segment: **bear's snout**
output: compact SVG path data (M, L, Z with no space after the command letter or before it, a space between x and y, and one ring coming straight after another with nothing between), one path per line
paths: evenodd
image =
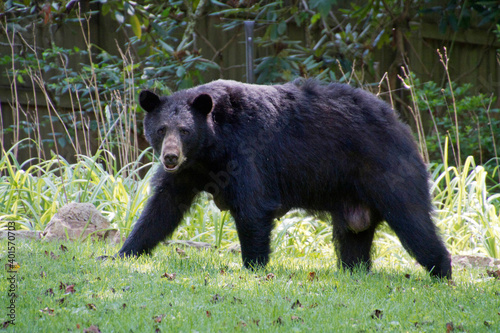
M177 165L178 161L178 155L174 154L166 154L164 157L164 161L165 165Z
M167 136L166 136L163 142L161 154L161 160L164 170L168 172L176 172L184 161L185 160L182 147L182 143L181 139L177 133L173 133Z
M183 160L179 153L175 152L176 153L170 152L168 152L162 155L162 163L165 170L165 171L170 172L175 172L179 167L182 164Z

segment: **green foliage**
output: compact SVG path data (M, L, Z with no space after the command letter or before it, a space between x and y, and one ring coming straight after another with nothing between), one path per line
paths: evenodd
M41 157L48 148L59 149L72 145L76 154L94 155L96 140L98 146L119 155L121 165L134 161L139 154L139 138L142 133L141 124L136 123L135 93L142 88L156 89L166 92L192 86L204 82L202 73L210 68L218 68L217 64L202 58L193 45L193 31L189 32L201 13L193 13L183 8L181 3L173 1L166 2L150 1L143 3L103 0L85 7L76 1L48 2L41 6L36 2L9 1L4 4L6 23L3 27L3 35L11 45L12 52L0 58L0 66L16 88L33 86L43 93L44 101L38 101L38 106L47 103L50 115L29 117L18 119L9 128L3 128L4 133L15 133L14 141L19 141L21 130L41 145L36 146L29 142L25 142L29 147L42 150ZM84 47L65 48L59 45L53 33L48 34L50 45L42 50L37 47L36 35L31 43L30 36L33 22L36 29L54 30L56 24L84 41ZM125 40L125 44L107 45L103 48L93 43L89 29L94 26L97 7L100 14L114 22L118 40ZM84 148L77 139L80 132L97 133L97 140L86 138ZM14 114L23 114L22 107L14 98ZM22 52L18 52L20 38L24 41ZM199 1L198 6L203 8L206 1ZM50 134L39 138L43 132Z
M18 224L18 228L33 230L43 230L55 213L64 205L71 202L88 202L93 204L111 221L113 226L126 233L131 230L132 224L136 221L149 194L149 181L152 175L152 169L141 179L138 175L141 169L150 165L141 166L142 156L135 162L116 170L115 165L110 165L104 155L112 155L106 151L99 151L92 157L81 155L78 162L72 165L59 156L54 156L48 160L39 162L28 167L18 163L12 152L14 148L3 153L0 162L0 226L4 226L9 221L14 221ZM114 170L112 175L107 170ZM149 154L148 150L142 154Z
M442 159L442 149L445 138L448 137L453 148L453 152L456 160L458 148L462 156L472 156L482 164L497 156L496 146L497 132L500 127L500 109L490 107L496 103L496 97L483 94L475 95L471 93L472 84L458 85L452 82L452 90L449 86L441 90L436 83L431 81L422 83L419 79L412 76L414 90L413 101L421 112L429 112L433 120L434 125L428 133L426 139L428 151L430 152L430 159L434 161ZM459 137L455 136L458 131ZM455 164L460 164L455 160Z
M469 155L460 173L456 167L447 165L447 151L445 151L445 164L436 166L433 172L434 181L431 190L435 194L434 203L437 208L436 223L444 230L445 240L452 252L467 251L484 254L495 258L500 258L500 195L498 191L500 187L499 183L489 188L487 184L488 174L484 167L475 165L474 158ZM499 171L497 166L494 172Z
M210 198L209 194L202 193L193 204L190 210L185 217L181 228L174 234L173 239L188 239L194 241L198 241L207 242L219 248L224 248L238 241L234 220L228 211L221 212Z
M497 1L471 0L465 1L449 0L447 1L441 1L441 3L436 3L432 1L426 1L426 3L420 11L420 15L434 14L438 14L440 18L439 25L439 31L443 34L447 32L448 28L455 32L459 30L464 30L470 28L474 23L479 26L483 26L487 24L498 22L500 19L500 8Z
M131 80L136 87L152 87L153 82L168 82L170 89L186 88L204 82L201 73L209 68L217 68L216 64L202 58L193 46L192 35L179 38L179 33L198 17L188 17L192 10L184 8L180 1L156 1L152 0L139 3L126 1L115 1L101 0L96 2L98 6L91 6L87 8L80 8L75 1L45 3L42 11L37 11L38 7L36 3L25 4L15 1L8 2L6 14L10 29L24 30L33 22L18 14L31 13L27 16L35 19L40 25L56 22L72 27L69 23L76 21L83 25L92 20L92 15L97 13L116 22L118 31L124 34L126 41L121 56L109 53L113 47L109 45L104 50L87 40L87 49L66 49L54 44L43 52L43 57L36 59L38 63L33 61L33 54L27 53L31 58L26 60L33 68L42 67L43 71L58 70L60 76L51 75L56 92L64 94L69 78L84 86L73 86L77 91L85 86L84 82L89 82L89 77L81 76L81 72L97 75L98 88L100 93L111 90L123 90L124 80ZM81 58L91 56L90 63L82 63L82 71L74 72L78 68L68 68L66 63L61 67L61 57L79 56ZM125 73L132 71L134 75L124 78ZM199 1L198 6L204 7L205 1ZM165 85L156 88L166 89ZM134 57L130 52L133 47Z
M353 69L354 62L358 60L368 65L369 70L373 70L370 50L375 46L380 47L383 43L387 43L388 38L382 38L383 33L377 32L378 36L372 36L374 20L369 23L352 20L357 8L342 11L341 19L332 6L338 2L334 0L315 0L306 2L258 1L253 1L241 3L237 6L232 6L218 2L213 3L222 9L211 14L225 17L220 27L224 30L237 30L249 17L256 22L258 30L265 30L255 39L256 47L262 50L268 50L268 54L256 60L257 83L263 84L289 81L297 77L313 77L320 80L344 82L348 80ZM304 30L305 37L300 40L291 40L289 36L289 29L297 29ZM343 25L338 24L338 20L354 21Z

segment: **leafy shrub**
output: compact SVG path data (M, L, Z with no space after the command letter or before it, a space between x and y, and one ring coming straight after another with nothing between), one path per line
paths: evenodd
M430 161L444 160L444 148L445 137L450 142L455 165L460 165L465 161L458 161L459 156L473 156L481 165L497 156L497 134L500 129L500 109L491 107L496 103L496 97L483 94L471 94L472 84L459 85L453 82L445 88L440 88L438 84L432 81L422 82L411 73L404 81L407 87L412 90L411 96L416 110L422 118L428 114L432 121L425 123L434 124L429 128L427 128L425 140Z

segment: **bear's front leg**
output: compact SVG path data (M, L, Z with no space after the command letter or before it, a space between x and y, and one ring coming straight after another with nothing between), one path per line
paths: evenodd
M283 209L279 200L279 193L274 192L277 186L273 186L269 190L269 184L264 184L261 178L261 174L262 166L259 167L251 161L245 161L240 164L240 169L244 171L244 176L236 178L232 178L230 183L225 189L223 196L224 201L230 209L231 213L234 218L241 247L242 260L245 268L254 269L265 266L269 261L271 237L274 217Z
M154 193L149 199L146 206L135 225L132 231L117 255L121 257L126 256L135 256L150 253L153 248L161 241L173 233L181 221L185 212L188 210L196 194L189 186L174 186L170 184L162 186L156 188Z
M271 234L273 226L273 214L256 211L254 209L245 208L231 211L234 217L240 243L243 263L244 268L255 269L266 266L269 260L269 256L271 251L270 245L271 239Z

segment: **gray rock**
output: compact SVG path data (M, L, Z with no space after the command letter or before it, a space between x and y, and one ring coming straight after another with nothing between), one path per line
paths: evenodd
M93 204L89 203L70 203L62 207L58 211L47 225L43 233L44 240L83 240L90 236L96 239L109 239L115 242L120 240L117 230L111 228L109 221L103 217Z
M489 257L472 255L452 255L452 264L453 266L469 268L474 267L481 267L500 268L500 259L497 259Z

